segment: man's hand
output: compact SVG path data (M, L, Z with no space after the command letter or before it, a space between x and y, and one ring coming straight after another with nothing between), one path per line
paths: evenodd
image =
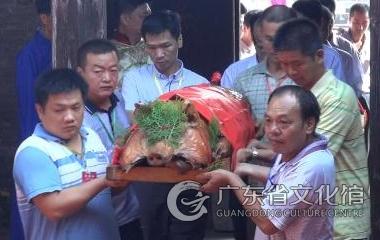
M208 193L215 192L222 186L227 186L230 182L231 179L235 174L231 172L222 169L218 169L210 172L204 173L199 176L198 175L198 180L204 184L202 185L200 190Z
M129 182L130 181L124 180L113 180L105 178L104 180L106 185L106 186L111 188L111 192L113 196L118 194L122 192L128 186Z
M273 152L271 144L266 142L260 141L256 139L252 139L247 146L248 151L246 152L251 152L254 150L256 156L254 157L257 158L259 160L271 163L276 154ZM244 162L246 161L242 161L240 162ZM240 156L243 157L245 156Z

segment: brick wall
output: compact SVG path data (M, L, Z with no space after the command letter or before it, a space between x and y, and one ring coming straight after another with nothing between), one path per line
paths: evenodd
M18 126L17 117L17 105L15 85L15 58L17 53L24 44L33 34L36 27L37 16L35 10L33 0L0 0L0 84L0 239L6 239L7 232L9 221L9 190L12 183L12 170L13 156L17 147Z

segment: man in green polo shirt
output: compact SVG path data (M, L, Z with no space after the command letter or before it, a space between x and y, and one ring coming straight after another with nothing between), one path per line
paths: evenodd
M322 43L320 39L317 26L306 19L298 19L286 23L279 28L274 39L274 48L280 63L290 78L304 89L311 90L318 100L321 110L320 122L317 126L317 132L324 135L328 138L328 147L335 157L336 175L336 192L332 197L333 201L335 196L334 239L368 239L370 232L370 207L367 156L357 100L354 92L348 85L334 77L331 71L324 68Z

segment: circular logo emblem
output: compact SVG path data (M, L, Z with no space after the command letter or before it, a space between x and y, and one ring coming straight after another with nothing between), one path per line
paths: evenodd
M167 198L167 202L168 208L171 214L178 219L182 221L193 221L199 219L202 215L207 213L207 209L203 204L210 196L205 195L199 191L200 185L198 182L192 181L184 181L175 185L170 191Z

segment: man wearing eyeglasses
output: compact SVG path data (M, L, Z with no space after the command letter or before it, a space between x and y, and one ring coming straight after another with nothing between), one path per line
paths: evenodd
M319 120L320 110L317 100L312 93L297 86L288 85L277 88L269 97L268 106L265 116L265 129L266 135L273 148L274 152L278 153L272 168L245 163L240 163L234 173L223 170L217 170L203 174L199 180L206 183L202 186L204 192L213 192L221 186L232 186L236 195L245 209L245 213L257 225L255 239L333 239L333 191L335 187L335 169L333 156L327 147L327 139L316 133L315 130ZM239 176L248 175L255 179L267 182L262 195L254 191L248 195L254 199L250 204L245 204L247 199L247 187Z

